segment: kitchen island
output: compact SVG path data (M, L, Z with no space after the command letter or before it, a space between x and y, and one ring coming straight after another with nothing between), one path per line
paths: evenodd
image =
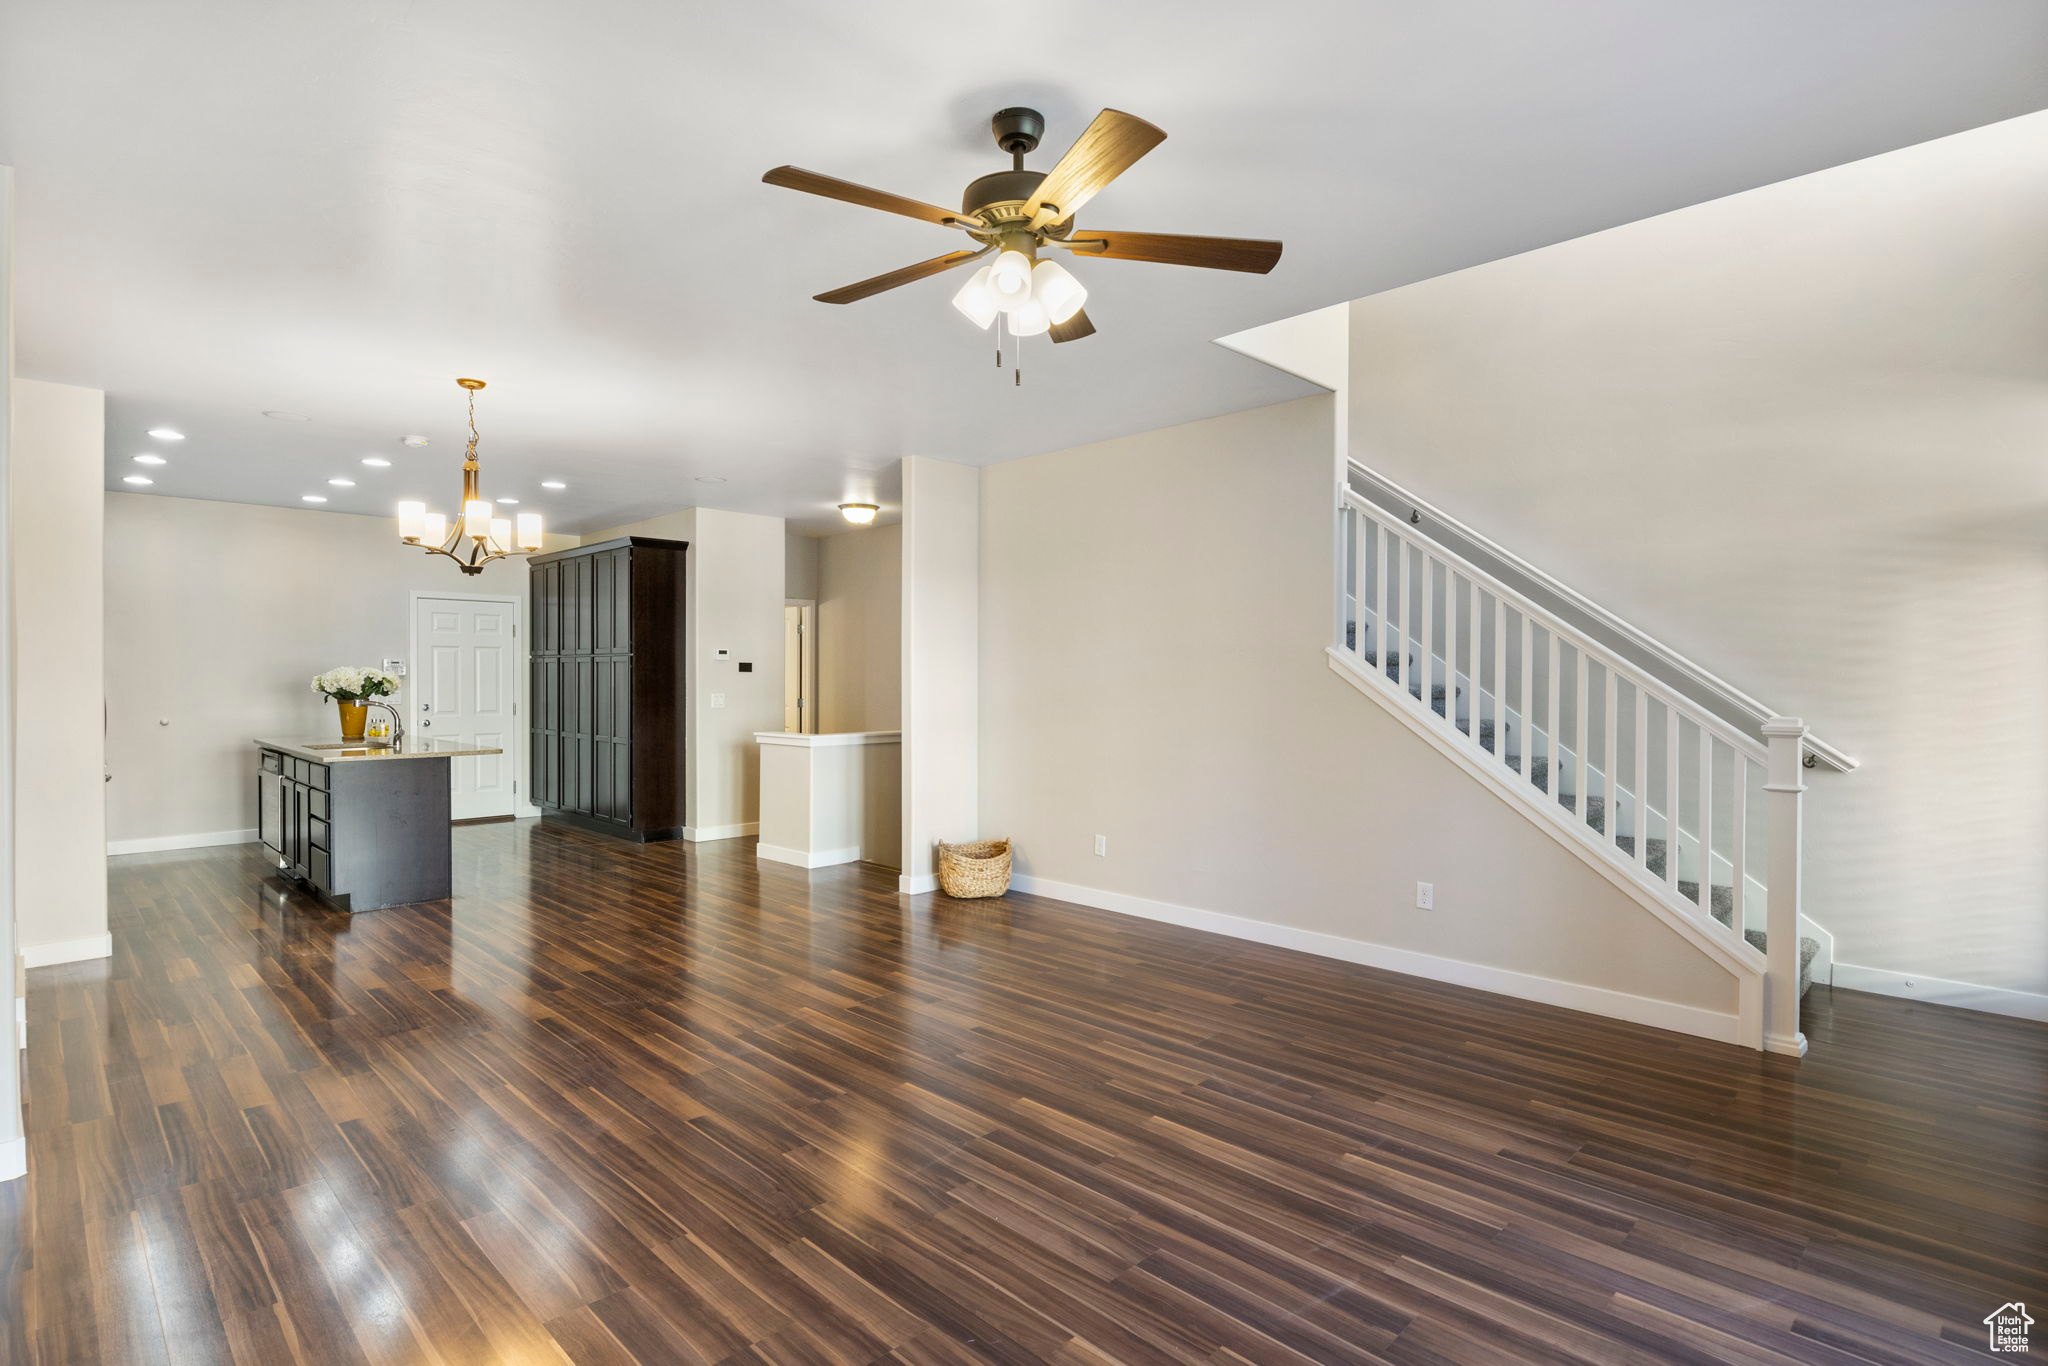
M454 758L501 753L501 749L428 739L383 746L332 741L257 739L259 838L275 857L279 869L343 911L366 911L448 898L451 890L449 761Z

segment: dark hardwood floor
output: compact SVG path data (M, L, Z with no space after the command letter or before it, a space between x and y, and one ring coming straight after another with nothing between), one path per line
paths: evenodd
M1982 1317L2010 1299L2048 1310L2048 1027L1816 987L1806 1013L1814 1051L1801 1063L1025 896L981 904L898 898L881 872L755 864L750 843L635 845L523 823L457 829L455 902L344 917L282 888L250 846L115 860L112 960L31 973L27 1073L32 1176L0 1188L0 1358L23 1363L938 1363L1926 1362L1986 1360Z

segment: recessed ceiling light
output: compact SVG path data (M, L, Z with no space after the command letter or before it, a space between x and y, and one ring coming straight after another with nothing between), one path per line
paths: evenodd
M549 480L547 481L542 481L540 486L545 489L554 490L561 490L566 488L566 484L561 481Z
M329 500L323 495L311 494L307 495L302 495L302 501L310 503L324 503Z
M345 478L338 477L331 478L327 481L330 486L339 487L354 487L355 481Z
M151 485L154 481L145 475L125 475L123 482L133 485L144 486Z
M147 435L154 439L164 441L180 441L184 439L183 434L175 430L167 428L155 428L148 431Z
M520 500L514 497L500 497L494 500L497 504L504 505L517 505Z
M431 443L428 437L421 435L406 435L400 438L402 444L408 447L424 447Z
M143 453L132 457L135 463L155 466L165 464L166 460L162 456L151 453Z
M292 422L306 422L311 420L309 416L283 410L264 410L262 415L273 420Z
M376 468L384 468L389 467L391 463L388 459L376 456L363 457L361 463L366 466Z
M720 484L728 481L724 476L710 475L701 475L694 478L696 482L711 484Z

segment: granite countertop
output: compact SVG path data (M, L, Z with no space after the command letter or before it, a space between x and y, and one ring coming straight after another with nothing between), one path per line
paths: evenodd
M252 742L260 748L276 751L309 761L326 764L413 759L435 759L504 753L501 748L476 746L462 742L408 736L400 746L381 746L359 743L345 743L330 739L301 739L291 740L257 739Z

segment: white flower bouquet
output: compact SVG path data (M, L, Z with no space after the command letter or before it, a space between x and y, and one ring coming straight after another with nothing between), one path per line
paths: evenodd
M380 669L364 667L339 667L317 676L312 681L312 690L339 702L362 703L374 698L390 695L398 691L400 684L398 677Z

